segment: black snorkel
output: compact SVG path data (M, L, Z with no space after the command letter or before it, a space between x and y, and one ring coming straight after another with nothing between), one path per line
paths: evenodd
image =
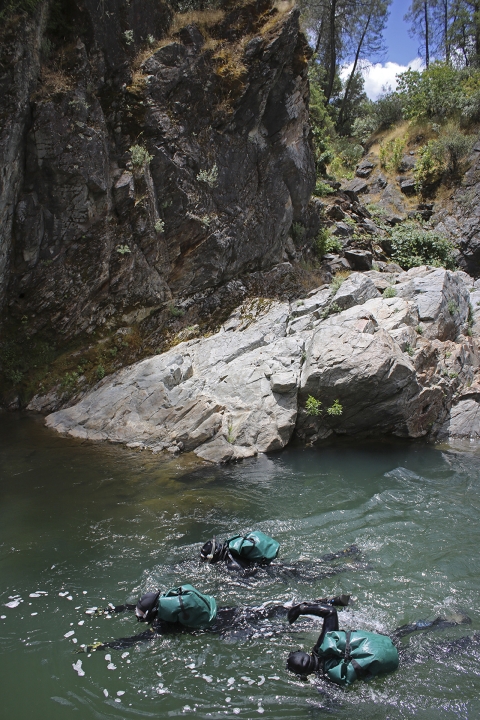
M135 614L137 618L137 621L150 623L154 621L158 614L158 599L160 595L160 591L156 592L149 592L142 596L137 603L135 610Z

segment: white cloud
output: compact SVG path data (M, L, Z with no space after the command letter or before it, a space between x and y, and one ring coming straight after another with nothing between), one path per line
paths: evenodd
M407 65L401 65L395 62L377 63L373 64L369 63L364 63L362 72L365 82L365 92L370 99L376 100L381 93L383 88L389 86L394 90L397 82L396 75L405 71L409 68L415 70L419 70L423 68L423 64L421 59L417 57ZM351 71L353 64L350 64L342 69L341 74L343 80Z

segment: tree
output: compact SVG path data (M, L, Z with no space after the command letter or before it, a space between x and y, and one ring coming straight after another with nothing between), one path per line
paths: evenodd
M311 39L319 63L326 70L322 87L327 104L331 102L335 88L335 82L340 66L351 59L356 66L350 76L355 76L363 53L377 52L377 45L381 46L381 34L384 28L391 0L301 0L301 6L307 33ZM347 103L349 93L347 90Z
M367 0L363 3L358 5L351 24L350 37L355 49L352 68L346 83L338 120L339 128L344 122L354 80L362 57L366 55L371 60L380 53L384 51L383 34L388 16L388 10L391 0Z
M412 0L409 10L404 19L410 23L410 33L412 37L418 37L421 43L419 51L425 61L427 69L430 63L430 51L431 37L430 18L431 10L434 0Z

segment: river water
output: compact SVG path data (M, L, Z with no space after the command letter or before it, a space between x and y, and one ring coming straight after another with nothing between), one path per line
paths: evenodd
M0 641L1 717L37 720L148 718L321 718L400 719L479 718L480 710L480 622L480 455L470 449L441 449L423 445L389 442L320 449L294 449L227 467L200 467L188 458L169 460L111 445L84 443L52 434L38 418L0 414ZM259 605L268 601L308 600L344 592L355 597L352 607L340 613L340 626L390 632L400 624L439 616L460 619L467 615L472 623L412 636L407 640L398 672L344 690L315 679L302 683L285 670L286 657L291 649L312 649L322 621L303 617L292 627L281 617L219 636L208 633L170 635L121 650L77 654L79 645L133 635L144 629L131 614L103 616L85 614L85 609L132 601L147 590L177 586L186 581L215 596L219 605ZM215 533L221 538L256 527L280 540L283 566L246 578L197 563L199 545ZM356 544L361 552L336 561L320 560L322 554Z

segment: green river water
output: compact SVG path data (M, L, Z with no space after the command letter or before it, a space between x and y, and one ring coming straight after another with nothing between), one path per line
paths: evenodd
M480 558L480 455L473 449L443 449L412 443L374 443L316 449L293 449L226 467L200 466L187 458L167 460L118 446L84 443L61 437L45 429L40 418L0 414L0 719L61 720L152 718L291 718L427 719L480 717L480 634ZM368 683L358 682L347 691L315 679L302 683L284 669L290 649L312 649L322 621L303 617L291 629L282 617L220 637L210 633L172 635L111 653L75 654L80 644L132 635L145 629L129 614L110 617L85 615L85 609L132 601L147 590L176 586L186 581L215 596L219 605L258 605L266 602L311 599L342 592L354 595L353 607L339 613L341 627L367 629L387 633L403 623L425 618L469 615L471 624L413 636L407 641L398 672ZM197 560L199 545L215 532L221 538L256 527L280 540L282 562L297 566L298 573L276 567L248 579L227 573L223 568L201 566ZM361 556L331 563L319 561L320 554L356 543ZM474 640L452 646L448 643L468 635ZM72 667L80 659L84 676Z

